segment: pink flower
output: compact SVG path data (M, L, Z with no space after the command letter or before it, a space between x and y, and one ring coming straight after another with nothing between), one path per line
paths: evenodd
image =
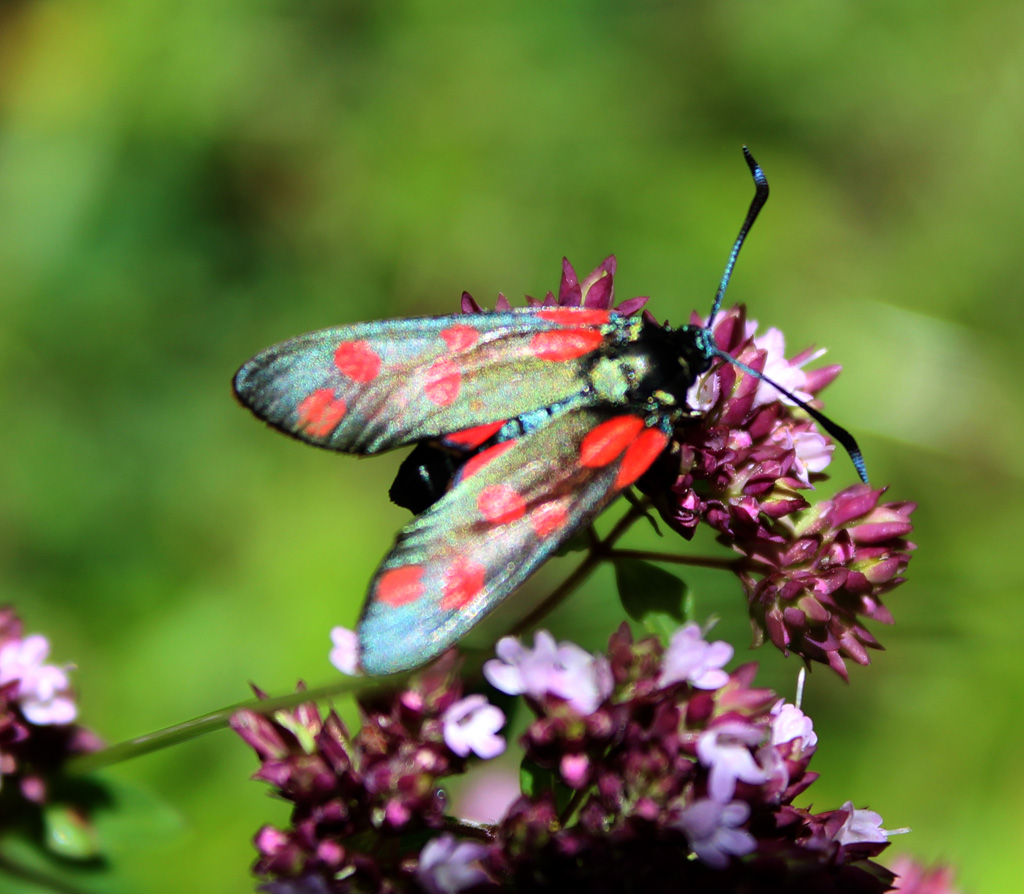
M495 688L510 695L524 694L539 700L550 694L565 699L580 714L585 716L594 712L612 691L613 685L610 667L605 656L589 654L578 645L568 642L557 644L551 634L542 630L535 633L534 648L529 650L515 637L506 637L500 640L496 648L497 658L486 662L483 669L484 676Z
M724 722L707 730L699 736L697 743L697 754L701 763L709 768L708 791L714 801L725 804L732 800L738 781L756 785L766 782L769 776L755 760L750 748L761 743L765 736L761 729L743 721L736 720Z
M769 328L764 334L753 339L753 344L756 349L765 353L764 367L762 371L764 375L806 402L813 400L808 375L802 368L806 364L823 356L826 350L806 350L789 361L785 355L785 341L783 333L775 328ZM792 401L767 382L760 381L753 405L757 407L776 401L791 405ZM756 321L750 320L748 324L756 330Z
M738 828L746 822L750 814L750 806L744 801L735 801L725 804L709 799L701 799L684 808L672 825L685 834L694 852L701 861L715 869L724 869L728 864L730 855L740 856L751 853L757 848L757 840L746 829Z
M953 882L954 873L950 866L926 867L905 856L901 856L892 862L891 868L897 877L894 882L893 890L906 894L959 894Z
M430 894L454 894L488 881L489 877L480 865L480 861L488 854L488 848L480 843L467 840L459 840L449 833L445 833L429 841L422 849L416 874L419 881Z
M18 640L12 640L0 646L0 685L18 681L17 700L22 712L29 722L39 725L72 723L77 715L77 709L70 691L70 682L65 669L44 662L49 653L50 646L46 637L37 634Z
M444 741L452 751L461 757L466 757L471 751L483 759L492 759L505 751L506 741L496 733L505 724L505 716L501 710L488 702L484 695L475 694L466 697L450 706L442 716Z
M359 661L359 645L357 635L355 631L341 626L333 627L330 633L333 645L329 658L331 664L344 674L354 676L360 674Z
M481 764L470 770L464 785L457 791L453 809L455 815L472 822L492 824L497 823L506 813L510 805L520 797L521 793L519 774L514 769L502 766L497 762L490 764Z
M780 700L771 710L772 721L771 738L771 745L778 745L794 741L798 741L802 749L816 745L817 739L811 719L795 706Z
M888 836L892 834L898 834L904 830L889 831L881 828L882 816L876 812L865 809L855 809L852 802L847 801L840 810L847 812L848 816L839 829L835 837L840 845L847 845L863 843L882 843L888 841Z
M734 648L723 640L709 643L703 639L699 625L692 623L676 631L662 660L662 667L658 680L659 687L665 687L678 682L686 682L699 689L712 690L722 687L728 680L728 674L720 669L733 657Z

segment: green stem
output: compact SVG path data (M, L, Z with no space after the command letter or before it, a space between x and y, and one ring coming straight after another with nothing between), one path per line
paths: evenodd
M671 553L630 549L615 549L610 552L609 559L623 558L636 559L658 562L710 568L735 572L742 570L757 570L755 566L747 560L740 558L725 558L694 556L688 556Z
M593 788L589 787L582 790L578 790L574 792L565 808L560 815L558 821L561 828L566 828L572 820L574 816L590 793Z
M585 581L601 562L605 560L611 555L613 546L639 518L643 518L646 508L642 503L632 506L603 540L593 535L589 552L583 560L574 570L555 590L527 615L512 627L509 633L515 635L533 627L556 607Z
M102 750L75 758L68 762L66 769L71 774L87 773L122 761L141 756L228 726L232 715L243 708L262 714L269 714L305 703L355 691L365 691L382 686L378 680L346 678L328 686L295 692L272 698L254 699L232 705L184 722L110 746ZM390 681L387 688L392 688L394 683Z
M443 829L464 838L470 838L489 843L493 841L495 836L495 828L493 824L479 823L456 817L445 815L443 819Z
M378 689L392 689L406 677L397 676L384 683L378 680L346 678L328 686L296 692L272 698L248 700L175 725L116 744L103 750L78 757L67 763L68 773L87 773L122 761L141 756L228 726L232 715L243 708L263 714L270 714L308 702L354 692L362 693ZM605 538L600 538L592 527L587 531L590 547L586 557L548 597L510 630L510 634L517 634L536 625L585 581L601 562L618 558L632 558L733 571L757 570L758 566L745 559L723 559L708 557L689 557L668 553L613 548L616 542L649 510L649 500L634 502ZM467 670L474 669L474 662L469 660Z
M54 892L58 894L87 894L87 890L64 880L50 876L33 866L29 866L17 860L13 860L5 854L0 853L0 873L9 877L19 879L28 883L35 890Z

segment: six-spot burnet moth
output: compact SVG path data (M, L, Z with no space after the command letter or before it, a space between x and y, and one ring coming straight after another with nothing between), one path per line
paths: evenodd
M502 601L576 532L587 526L616 497L636 482L665 450L676 427L701 414L687 405L687 389L719 359L770 383L808 413L847 449L861 478L867 481L863 460L853 436L804 401L718 348L711 329L746 235L767 198L769 186L760 167L744 147L756 192L725 267L707 325L661 326L649 320L586 307L538 306L509 311L360 323L306 334L265 350L243 365L234 379L235 393L258 417L291 436L320 447L364 456L411 444L417 445L403 464L391 491L392 499L416 513L374 575L358 627L363 669L370 674L385 674L419 666L449 647Z

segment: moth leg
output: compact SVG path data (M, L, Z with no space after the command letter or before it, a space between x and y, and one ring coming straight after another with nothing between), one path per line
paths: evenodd
M663 536L656 519L650 510L650 504L645 498L638 496L632 487L623 492L623 496L630 505L642 512L642 515L651 525L655 532L659 537Z

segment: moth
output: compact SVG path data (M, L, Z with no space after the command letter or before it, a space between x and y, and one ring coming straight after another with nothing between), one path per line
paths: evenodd
M717 347L711 329L744 239L768 196L768 183L759 165L744 146L744 155L755 182L755 195L729 257L706 326L671 327L601 309L559 306L358 323L301 335L259 353L240 368L234 379L234 393L255 415L290 436L321 448L367 456L413 444L391 490L392 499L416 512L374 574L358 626L363 670L372 675L388 674L424 664L460 639L481 617L501 603L576 532L586 528L609 503L637 482L668 447L674 430L699 414L687 405L687 390L718 360L771 383L814 418L847 449L861 478L867 481L861 452L852 436L815 409Z

